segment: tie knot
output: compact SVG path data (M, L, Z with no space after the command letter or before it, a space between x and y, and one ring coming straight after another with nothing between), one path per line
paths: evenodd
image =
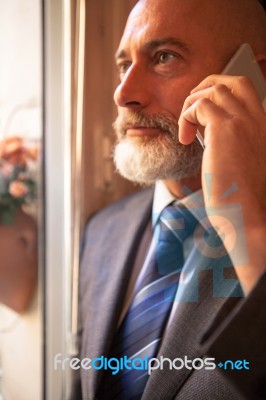
M182 243L188 236L192 235L198 222L197 220L187 208L181 205L171 204L164 209L161 214L159 219L161 235L160 233L160 240L173 241L178 240Z

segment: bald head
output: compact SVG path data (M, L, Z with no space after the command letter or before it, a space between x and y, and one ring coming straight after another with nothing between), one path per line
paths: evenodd
M222 13L221 17L225 17L227 13L227 20L223 23L226 27L228 19L228 31L226 35L227 40L237 41L238 44L246 42L250 43L256 55L266 54L266 15L262 6L258 0L222 0L224 1L215 0L214 3L222 3L221 7Z
M164 0L139 0L136 6L136 10L140 7L148 8L151 12L156 9L158 13L164 13L166 22L170 21L167 15L171 16L175 15L177 8L181 8L186 9L185 15L188 19L187 29L193 30L193 24L205 26L205 29L222 51L231 46L231 53L235 51L240 44L247 42L251 45L256 55L266 54L266 14L259 0ZM179 24L178 19L175 24Z

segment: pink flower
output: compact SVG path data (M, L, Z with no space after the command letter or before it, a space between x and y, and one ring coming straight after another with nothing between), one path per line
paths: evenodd
M5 160L14 165L21 166L26 166L30 160L37 160L38 154L38 149L35 147L26 147L22 138L14 136L15 137L10 137L0 141L0 159Z
M15 153L21 149L23 141L22 142L22 138L14 136L14 137L7 138L2 140L0 143L0 157L3 158L10 155L11 154Z
M19 181L13 181L9 186L9 192L12 196L17 198L21 198L25 197L25 196L28 192L29 191L27 186L23 183Z

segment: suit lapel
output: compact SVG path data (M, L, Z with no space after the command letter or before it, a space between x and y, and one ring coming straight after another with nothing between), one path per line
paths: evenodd
M88 332L86 348L87 354L91 359L95 357L108 356L109 351L121 312L132 268L139 243L141 237L151 215L151 211L153 190L141 192L133 201L127 203L116 213L107 217L104 225L105 235L100 235L100 237L104 237L102 243L97 243L99 253L100 249L104 249L102 254L96 254L97 262L93 267L95 271L95 278L91 277L91 284L90 293L92 313L89 319L89 323L86 328ZM95 394L102 371L90 370L90 379L87 379L89 398L95 398Z
M221 272L217 273L215 269L215 261L208 259L200 254L195 247L188 261L196 269L188 284L180 284L178 291L177 301L173 318L170 325L167 329L157 358L163 357L171 359L180 358L184 361L185 355L190 360L203 357L202 351L198 345L201 335L217 313L229 297L238 297L241 293L234 271L230 268L233 280L229 282L232 284L225 284L223 290L223 296L216 297L217 276L220 277ZM152 372L143 395L143 400L153 399L156 392L156 398L161 398L165 400L173 398L180 389L185 381L193 371L186 368L178 370L170 370L166 361L165 366L163 370L156 370Z
M83 357L93 358L108 355L121 312L133 263L140 240L150 217L153 193L145 191L132 201L122 206L120 210L113 215L107 213L101 225L106 234L95 237L97 242L89 248L88 255L94 273L90 277L90 287L85 290L89 297L83 296L90 308L84 328L86 332ZM179 285L180 295L173 318L163 340L158 356L171 359L187 357L192 360L203 356L198 344L201 335L228 298L238 285L235 274L233 272L231 284L224 283L222 294L216 293L216 289L221 287L221 278L224 268L217 260L211 260L203 256L204 251L199 252L195 247L188 261L195 270L193 277L187 285ZM156 370L152 372L143 395L143 400L153 400L155 392L157 398L172 399L179 390L192 371L185 368L178 370L169 370L167 363L164 370ZM83 371L87 394L87 398L95 398L102 371L91 370L88 378L88 371ZM104 249L102 255L100 249ZM89 241L93 241L92 236ZM117 247L113 244L117 242Z

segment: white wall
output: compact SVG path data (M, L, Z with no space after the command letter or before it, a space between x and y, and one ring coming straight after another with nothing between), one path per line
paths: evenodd
M0 70L0 138L7 135L20 134L29 137L40 137L42 131L41 122L42 75L41 4L41 0L0 0L0 53L1 57Z

